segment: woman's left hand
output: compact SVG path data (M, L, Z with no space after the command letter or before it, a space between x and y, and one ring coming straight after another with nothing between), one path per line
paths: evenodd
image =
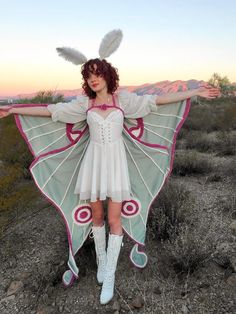
M203 85L205 86L200 86L197 90L197 96L200 96L205 98L212 99L220 96L221 94L220 89L218 88L213 87L209 85Z

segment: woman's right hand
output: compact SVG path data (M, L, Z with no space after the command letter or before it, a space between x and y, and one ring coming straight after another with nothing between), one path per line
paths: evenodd
M9 111L10 108L11 110L12 106L10 105L3 105L5 106L0 106L0 119L5 117L11 114Z

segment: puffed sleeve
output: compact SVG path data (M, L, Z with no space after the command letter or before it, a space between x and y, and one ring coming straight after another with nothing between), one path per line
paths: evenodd
M120 104L122 109L124 110L124 116L128 118L139 118L143 117L147 115L152 111L158 111L158 107L156 103L157 95L142 95L142 96L126 91L121 91L118 95Z
M62 103L50 104L46 107L51 113L51 117L54 122L59 121L67 123L75 123L81 121L86 120L86 110L88 103L88 97L84 96L77 96L77 98L67 103Z

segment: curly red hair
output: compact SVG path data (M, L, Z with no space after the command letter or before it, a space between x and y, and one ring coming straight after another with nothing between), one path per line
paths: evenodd
M91 59L84 64L81 69L81 73L84 81L82 85L85 94L90 98L94 99L96 96L96 92L93 91L89 86L87 82L88 77L89 79L89 74L92 73L97 75L101 75L103 77L107 84L108 93L109 93L113 94L117 89L119 85L119 77L118 70L105 60L105 59L101 60L97 58L95 59ZM95 63L97 67L95 71L94 67Z

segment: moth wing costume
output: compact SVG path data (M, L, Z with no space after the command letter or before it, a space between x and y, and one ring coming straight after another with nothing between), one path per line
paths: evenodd
M88 97L80 96L68 103L59 103L55 105L46 105L53 115L49 117L38 117L15 114L17 126L35 158L30 167L30 171L37 186L45 197L58 209L64 220L68 234L69 250L68 270L63 274L63 281L67 287L71 282L73 277L77 278L79 273L75 260L75 255L82 246L91 231L92 223L92 211L88 200L81 200L78 194L74 193L79 173L92 137L87 120ZM130 199L122 201L122 225L123 229L135 243L130 253L130 259L137 268L144 268L147 263L147 256L144 250L148 214L153 201L158 195L166 180L172 171L175 149L176 137L188 114L190 107L190 99L170 104L157 106L155 102L157 95L139 95L124 91L117 93L119 105L124 113L121 136L125 149L131 188Z

